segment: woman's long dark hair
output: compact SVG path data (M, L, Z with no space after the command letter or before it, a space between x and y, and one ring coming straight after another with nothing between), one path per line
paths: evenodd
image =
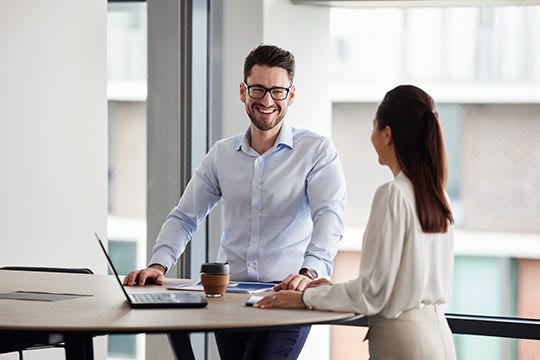
M376 116L377 125L379 130L390 127L395 150L399 164L404 174L412 181L416 203L416 209L422 229L425 233L435 233L446 232L450 223L454 221L445 191L447 175L447 166L445 150L441 129L433 100L428 94L419 88L411 85L400 85L387 93L378 108Z

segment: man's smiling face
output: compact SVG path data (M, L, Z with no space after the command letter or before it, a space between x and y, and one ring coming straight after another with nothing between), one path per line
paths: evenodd
M246 82L248 87L256 85L269 89L277 87L286 88L290 88L288 96L283 100L274 100L268 91L262 99L255 99L249 96L246 84L241 83L240 88L240 99L245 105L247 114L255 127L262 131L269 131L279 126L287 111L288 106L292 104L295 96L295 89L290 82L287 71L283 68L254 65Z

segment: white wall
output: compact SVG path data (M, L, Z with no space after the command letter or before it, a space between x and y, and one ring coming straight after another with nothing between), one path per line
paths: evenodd
M1 124L0 137L2 173L0 180L0 264L54 265L63 266L87 266L97 268L102 256L92 235L94 231L104 235L106 230L107 168L106 79L106 1L42 0L3 0L0 4L0 42L2 49L0 60L0 114Z
M106 18L107 4L105 0L3 0L0 4L0 41L2 52L0 59L0 162L2 169L0 180L0 265L88 266L97 271L102 270L102 256L93 237L94 230L105 236L107 208L107 149L106 48Z
M0 265L86 266L104 274L105 266L92 232L106 235L107 193L106 35L106 18L107 4L105 0L1 0L0 5L0 141Z

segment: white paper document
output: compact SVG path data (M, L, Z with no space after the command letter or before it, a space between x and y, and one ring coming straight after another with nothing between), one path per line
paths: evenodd
M267 291L272 290L274 283L252 282L230 282L225 292L234 293L255 293ZM200 282L194 282L196 283L183 284L175 286L169 287L167 289L176 290L204 291Z

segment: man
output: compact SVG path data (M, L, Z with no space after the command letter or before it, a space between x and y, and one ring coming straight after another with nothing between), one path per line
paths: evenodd
M223 231L217 261L230 263L231 279L241 281L282 281L279 287L303 291L315 277L330 277L335 254L344 229L345 182L337 151L329 139L309 131L290 127L283 122L289 105L293 103L296 90L293 84L295 65L294 55L276 46L262 45L249 52L244 65L244 80L239 86L240 98L251 121L249 128L244 133L216 142L195 172L178 204L170 213L159 233L148 268L128 274L123 282L127 285L143 285L148 282L163 284L163 274L175 264L197 227L219 200L223 200ZM310 330L308 326L284 330L241 332L219 332L215 334L221 359L293 359L298 356Z

